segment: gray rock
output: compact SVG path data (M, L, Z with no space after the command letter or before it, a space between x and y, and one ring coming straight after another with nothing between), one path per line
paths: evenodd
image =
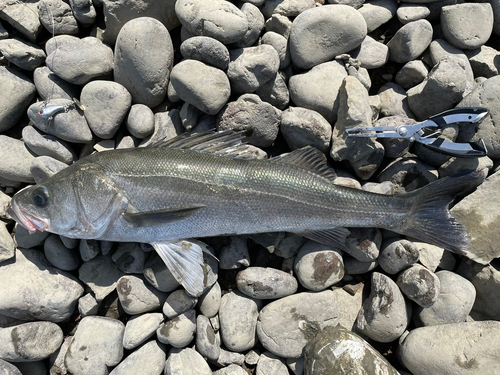
M310 240L305 243L301 248L295 259L294 270L301 285L307 289L314 291L321 291L339 282L344 277L344 268L342 256L340 250Z
M180 98L186 102L194 106L203 112L214 115L217 114L226 103L229 98L231 90L228 77L219 69L207 65L197 60L185 60L175 65L172 71L171 82L173 87Z
M67 164L71 164L77 157L73 149L66 142L59 140L56 136L43 134L35 128L31 126L25 126L22 131L22 138L27 147L35 154L41 156L48 156Z
M172 319L181 314L187 311L192 309L197 305L198 299L187 294L182 288L171 293L167 298L163 306L163 313L168 319Z
M247 375L248 373L241 367L235 364L228 365L230 366L225 367L213 372L213 375ZM12 374L8 374L6 375L10 375Z
M55 35L65 34L69 34L73 35L78 34L79 30L77 21L73 14L72 9L68 3L61 0L42 0L38 2L38 11L41 24L45 27L46 30Z
M500 156L500 137L498 134L497 127L500 122L500 113L499 108L500 98L499 94L500 90L499 81L500 83L500 77L495 76L475 86L472 92L463 99L456 107L465 107L476 106L488 108L489 113L479 125L476 131L475 127L461 127L457 138L457 142L479 141L483 139L488 150L488 156L491 158L496 158Z
M123 339L123 347L128 350L131 350L139 346L152 337L160 326L164 319L163 313L145 313L147 314L138 315L131 317L126 324Z
M270 352L265 352L260 355L260 357L256 367L256 375L289 375L289 373L286 365L284 362L284 360L276 356Z
M147 106L143 104L135 104L131 106L126 122L126 127L130 134L135 137L141 139L145 138L152 134L154 130L154 114L151 109Z
M251 135L248 138L248 143L260 147L268 147L273 144L278 134L278 130L281 118L281 111L274 107L268 103L264 102L255 94L245 94L238 97L237 101L228 103L226 107L219 113L217 120L217 130L223 130L230 129L250 131Z
M463 253L463 255L481 264L487 264L495 258L500 256L497 244L499 234L493 228L495 224L499 219L497 208L497 202L490 198L495 196L500 188L500 173L497 172L488 178L471 194L466 197L451 209L452 214L459 223L466 226L467 230L471 237L472 241L471 248Z
M417 20L419 21L410 22L399 29L387 45L390 51L390 60L399 63L405 63L409 61L414 60L422 54L429 45L432 39L433 29L431 24L426 20Z
M293 150L307 146L312 146L324 153L328 152L332 132L332 128L326 119L317 112L306 108L296 107L290 107L282 113L281 127L281 131L291 150Z
M395 15L398 8L398 4L393 0L372 0L368 2L364 2L361 8L359 8L359 11L365 20L367 25L367 29L368 33L370 33L379 27L387 22Z
M356 324L357 330L373 340L380 342L390 342L400 337L404 332L408 325L411 313L408 309L411 305L407 305L404 298L395 282L388 277L378 272L373 272L371 280L371 290L370 295L364 303L359 313Z
M228 351L221 348L219 357L216 363L219 367L227 366L231 364L242 365L243 365L245 357L245 355L239 353L233 352Z
M74 16L76 20L84 26L90 26L94 24L96 16L96 11L94 6L92 0L69 0L70 5Z
M34 85L29 78L15 69L2 66L0 66L0 132L3 132L13 127L20 119L36 93L35 85Z
M133 104L138 103L153 107L158 105L166 98L168 80L172 70L173 60L173 45L168 31L162 23L154 18L144 17L129 21L123 26L118 35L115 47L114 66L114 80L124 86L132 97Z
M253 4L249 3L243 3L240 8L243 13L247 19L248 29L242 39L235 43L236 46L242 48L251 46L255 44L259 37L264 26L264 17L261 12L259 8Z
M124 25L131 20L141 17L151 17L159 20L169 31L180 25L179 21L175 13L175 1L163 1L147 0L141 1L140 5L131 6L131 3L127 0L98 0L104 4L103 9L105 19L106 27L102 34L104 42L110 45L114 44L121 29ZM93 0L94 4L97 2Z
M232 291L222 297L219 313L221 338L225 346L232 351L239 352L245 351L250 349L256 344L256 331L258 312L262 304L259 301L244 295L238 291Z
M442 31L447 41L456 47L464 49L473 49L481 47L490 38L493 28L494 16L492 6L488 3L468 3L464 4L447 5L443 7L441 13L441 25Z
M417 85L421 83L427 76L428 72L427 68L424 63L420 60L414 60L406 63L397 73L395 77L395 82L404 89L408 89Z
M307 240L306 238L296 234L292 233L286 233L284 238L278 243L275 249L274 254L278 256L286 259L290 259L297 255L300 249L304 244ZM292 270L290 267L290 271Z
M51 234L48 232L43 232L37 231L33 234L29 234L28 230L16 223L15 232L15 241L18 247L28 249L38 246L43 244L44 240Z
M363 138L349 137L344 130L355 127L370 127L372 123L371 116L371 111L366 88L355 77L347 76L340 87L339 102L338 120L335 124L332 135L332 144L330 155L335 161L347 160L354 170L357 176L364 180L370 178L376 171L382 162L384 154L383 146L375 140L371 138Z
M78 96L78 91L77 87L65 81L53 73L50 69L45 66L34 69L33 80L37 91L42 100L61 99L71 99Z
M424 5L419 4L415 4L403 3L398 8L396 14L399 21L404 24L422 19L426 19L431 13L428 7Z
M190 348L179 349L173 348L170 352L165 365L165 375L187 375L191 374L204 375L212 375L212 372L209 366L202 356L197 352Z
M50 48L46 46L47 53L46 64L49 69L64 80L77 85L83 85L94 79L109 76L113 69L113 52L110 47L104 44L98 39L94 37L87 37L80 39L75 37L71 38L56 39L62 37L68 37L65 35L48 40L47 44L51 43Z
M229 239L229 243L221 248L218 258L219 258L219 269L237 269L243 266L248 267L250 264L250 257L248 249L247 242L246 238L241 237L237 236L231 236Z
M255 92L263 101L267 102L281 110L285 109L289 103L289 92L285 81L280 73L278 72L275 77L258 88Z
M439 279L440 283L440 292L437 299L433 305L427 308L417 306L414 311L413 316L418 325L425 326L438 325L465 322L473 306L476 295L476 290L471 282L453 272L444 270L436 273L436 275Z
M221 288L218 282L216 282L198 298L198 306L200 313L209 318L212 318L216 316L219 310L221 301Z
M178 288L180 284L176 280L160 257L154 254L146 264L143 271L144 276L147 281L158 290L164 292L170 292Z
M303 350L308 341L314 337L321 330L328 326L336 326L339 318L334 292L329 289L318 293L308 292L295 294L270 303L261 310L257 326L257 332L259 340L266 349L278 356L286 358L298 358L303 354ZM315 306L314 310L310 306Z
M97 301L101 301L108 295L116 289L117 281L124 275L121 271L117 269L114 263L109 256L100 255L85 263L79 268L79 279L87 285L94 293Z
M181 108L179 112L180 119L183 126L186 130L187 131L191 131L196 125L198 118L202 113L201 111L192 105L188 103L184 103Z
M28 38L32 42L36 42L37 37L43 28L40 22L36 3L18 2L9 3L4 6L0 12L0 18L6 21L22 34Z
M413 301L418 305L425 308L430 307L435 303L440 293L440 280L433 272L418 264L414 264L399 275L397 279L397 284L406 297Z
M237 42L244 37L248 29L248 23L246 15L232 4L222 0L216 0L208 2L201 0L178 0L175 5L176 14L183 26L193 35L197 36L202 35L212 37L225 44Z
M120 243L117 249L113 255L112 254L112 259L115 263L118 269L122 271L127 274L136 273L143 274L144 265L146 260L146 254L138 243Z
M79 249L80 255L83 261L86 262L96 257L100 252L100 246L99 242L96 240L88 240L82 239L79 244Z
M78 308L79 312L82 317L93 315L97 315L98 310L100 306L100 304L91 293L87 293L87 294L80 298L78 302Z
M418 85L408 90L408 104L413 113L416 115L417 119L422 120L432 115L454 107L457 104L472 90L473 82L472 76L468 74L467 66L461 58L450 56L442 59L429 73L426 79Z
M339 326L340 326L352 331L354 330L356 320L359 312L362 307L364 286L361 284L355 285L351 290L350 285L343 288L334 287L333 289L335 300L335 304L338 308L339 314Z
M440 177L444 177L462 172L471 171L481 171L486 169L491 170L493 167L493 161L487 156L476 158L467 159L457 157L451 158L446 162L440 166L439 171Z
M388 62L389 58L389 51L388 47L384 44L377 41L371 37L367 35L363 40L360 46L349 52L350 56L358 61L361 67L368 69L373 69L380 68Z
M82 319L78 325L65 357L64 363L69 373L78 374L106 375L108 373L107 366L114 366L121 362L123 355L123 348L122 343L125 326L121 321L105 317L89 316Z
M483 321L479 322L473 322L449 324L417 328L411 331L401 342L398 349L399 356L403 364L415 375L429 375L439 373L447 373L459 375L469 374L473 371L482 374L494 374L499 364L499 348L498 344L500 329L500 323L495 321ZM437 346L440 350L436 351Z
M37 45L14 37L13 38L0 40L0 52L5 58L9 62L24 70L32 71L39 66L43 64L46 56L44 50Z
M239 272L236 277L237 288L244 294L255 299L278 299L295 293L298 287L297 280L291 275L285 272L277 270L273 268L251 267Z
M62 242L58 235L51 234L44 242L44 254L49 262L55 267L64 271L72 271L78 268L81 262L76 251L67 248Z
M130 315L135 315L156 310L163 304L167 296L145 282L143 278L131 275L121 276L116 285L119 299L125 312Z
M412 143L409 139L393 138L380 138L379 141L383 146L385 151L385 156L389 158L396 158L401 157L406 155ZM396 127L403 125L412 125L418 122L405 116L399 115L392 115L390 116L384 117L378 120L374 124L374 126L379 127L381 126ZM389 104L387 100L385 104ZM388 97L384 95L385 99Z
M378 260L380 266L387 274L396 274L419 260L419 248L414 243L407 240L396 238L392 238L383 242L380 254Z
M45 320L53 322L61 322L70 317L74 310L78 299L83 293L83 289L74 276L49 265L42 252L37 250L17 249L15 258L2 263L0 270L0 283L4 286L0 291L0 314L24 320Z
M17 367L10 363L1 359L0 360L0 371L5 375L23 375L19 369Z
M288 40L284 36L272 31L268 31L261 37L261 43L271 45L277 51L280 60L280 64L279 69L284 69L290 65L291 59L290 50L288 46Z
M435 272L438 267L442 269L453 270L456 262L455 259L451 253L437 246L429 244L412 239L412 243L418 248L419 255L419 262L427 268L433 272Z
M304 352L304 375L336 373L334 374L345 375L357 373L361 374L365 373L373 375L399 375L399 373L382 355L360 336L341 327L327 327L317 334L307 345Z
M3 192L4 191L0 190L0 218L5 219L9 219L11 218L9 214L8 215L7 210L11 202L11 197Z
M286 16L291 17L297 16L307 10L315 7L315 2L312 0L269 0L264 2L264 5L261 11L267 19L273 15L278 14Z
M95 80L85 85L81 93L80 100L85 109L84 114L90 128L94 134L103 139L109 139L113 137L130 109L132 97L125 87L116 82Z
M78 109L72 100L64 99L54 99L47 102L41 102L33 103L28 109L28 116L35 127L44 132L69 142L80 143L89 143L92 139L92 133L82 112ZM60 111L55 113L47 118L43 111L49 111L60 106Z
M69 166L67 164L60 161L49 156L39 156L34 159L30 168L30 171L37 184L43 183L45 181L50 177Z
M256 91L260 86L274 78L279 69L280 63L278 52L270 45L264 44L259 46L235 49L230 51L230 61L228 66L227 75L230 81L232 90L239 93L250 93Z
M339 90L347 73L343 65L336 60L317 65L309 71L305 73L292 75L289 81L290 98L296 106L298 106L314 110L318 112L328 121L332 124L336 121L339 108ZM323 94L318 96L318 91Z
M361 262L354 258L345 254L343 257L344 261L344 267L345 275L353 275L364 274L372 270L379 265L377 260L370 262Z
M181 44L180 49L182 56L186 59L198 60L204 63L223 70L227 69L230 59L228 50L226 46L216 39L206 36L195 36L188 39Z
M377 177L377 182L391 181L395 186L397 194L398 193L413 191L437 179L437 171L431 167L421 162L417 158L403 157L397 159L390 163L387 167L383 169Z
M167 321L158 328L156 332L159 341L163 343L168 344L176 348L184 348L193 340L196 329L196 314L194 309L191 309Z
M279 14L274 14L265 21L265 31L272 31L277 33L288 39L290 35L292 25L292 21L289 17Z
M499 74L500 66L500 52L495 49L484 45L479 48L471 50L467 50L466 54L468 58L475 76L480 77L490 78Z
M109 375L124 375L135 374L152 375L161 374L165 366L166 355L164 346L160 344L155 340L152 340L141 347L132 353L110 372Z
M414 116L408 105L408 101L407 97L406 92L403 88L396 84L391 82L388 82L379 89L378 94L380 101L381 106L380 109L380 114L385 117L390 116L401 116L405 117L414 118Z
M167 112L159 112L155 114L155 126L154 131L152 135L144 139L139 145L139 147L147 147L152 145L158 142L168 140L173 138L185 132L184 128L181 121L178 109L173 109Z
M349 235L346 240L347 253L361 262L369 262L378 258L382 241L382 235L379 229L373 228L352 228Z
M252 349L245 355L245 363L249 365L253 365L253 366L257 364L260 356L260 352Z
M210 321L207 317L203 315L198 315L196 322L196 350L205 357L210 360L215 361L219 358L220 352L220 343L219 339L215 333Z
M6 260L13 258L15 254L16 245L14 241L6 227L6 225L2 222L0 222L0 263Z

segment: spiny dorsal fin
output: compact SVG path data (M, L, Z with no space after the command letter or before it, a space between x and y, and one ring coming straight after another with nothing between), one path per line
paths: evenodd
M306 147L269 159L269 161L274 162L292 164L320 175L328 179L333 182L337 177L335 172L326 162L326 156L319 150L311 146L306 146Z
M152 147L166 147L180 149L187 149L202 152L210 153L237 158L248 159L254 158L252 152L248 150L248 146L244 143L245 131L236 131L229 129L218 132L214 130L210 130L200 133L184 133L169 140L159 141L149 146Z

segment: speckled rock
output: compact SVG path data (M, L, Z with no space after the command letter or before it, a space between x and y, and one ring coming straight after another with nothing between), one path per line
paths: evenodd
M162 373L165 366L166 355L164 346L155 340L152 340L142 346L131 354L110 372L109 375L126 375L133 374L154 375L158 375Z
M161 103L166 96L167 86L173 63L173 45L168 31L161 22L153 18L141 17L127 22L121 29L116 42L114 60L114 80L125 87L131 95L133 103L138 103L153 107Z
M158 328L156 332L159 341L163 343L168 344L176 348L184 348L193 340L196 329L196 314L194 309L191 309L167 321Z
M290 51L293 64L301 69L308 69L319 64L332 60L336 56L349 51L359 46L365 37L367 32L366 22L360 12L350 6L344 5L327 5L310 9L303 12L294 19L292 26L289 40L290 44Z
M143 280L145 279L135 276L127 275L121 277L118 281L116 287L121 304L125 312L130 315L134 315L156 310L163 304L166 298L165 293L159 291Z
M346 240L346 248L345 252L360 261L370 262L378 258L382 241L382 235L379 229L373 228L352 228L349 235Z
M180 349L174 348L169 353L165 366L165 375L187 375L191 374L204 375L212 375L212 372L209 366L203 357L193 349L189 348Z
M275 299L284 297L292 294L296 292L298 285L297 280L291 275L285 272L277 270L273 268L250 267L239 272L236 277L237 288L246 295L256 299Z
M286 358L297 358L301 356L304 348L308 341L315 336L317 332L328 326L335 326L338 322L338 312L333 291L328 290L318 293L306 292L292 295L270 303L263 308L259 315L259 319L257 325L257 333L260 341L265 348L278 356ZM312 310L310 306L316 306Z
M399 63L405 63L409 61L414 60L421 55L431 42L433 31L432 26L428 20L420 20L408 23L399 29L387 45L390 51L390 60Z
M284 79L279 71L275 77L258 88L255 92L263 101L267 102L281 110L285 109L288 105L290 100L288 88Z
M7 61L15 65L21 69L31 71L43 64L46 56L42 48L35 44L16 38L5 39L0 40L0 51Z
M216 39L206 36L196 36L191 38L190 38L183 42L180 47L180 52L185 59L189 59L198 60L204 63L223 70L227 69L230 58L228 48Z
M304 375L325 375L332 374L345 375L357 373L361 374L365 373L373 375L399 375L399 373L385 358L366 341L356 334L341 327L327 327L320 332L306 345L304 353Z
M381 268L388 274L396 274L412 264L417 262L419 259L419 248L411 242L407 240L396 238L392 238L383 242L380 254L378 260Z
M400 274L397 279L397 284L405 296L416 303L418 305L425 308L430 307L436 302L440 293L440 280L435 274L419 264L414 264Z

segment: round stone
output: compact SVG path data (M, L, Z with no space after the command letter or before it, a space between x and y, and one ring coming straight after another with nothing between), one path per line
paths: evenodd
M5 39L0 40L0 51L7 61L24 70L32 71L41 65L42 65L46 56L42 48L35 44L16 38Z
M44 241L44 253L48 261L55 267L64 271L72 271L78 268L81 262L80 258L77 253L77 252L72 249L67 248L62 242L59 235L52 234Z
M202 355L193 349L189 348L179 349L174 349L170 351L167 361L166 360L164 375L186 375L190 374L205 375L212 375L212 371Z
M390 51L390 60L399 63L405 63L409 61L414 60L422 54L432 41L433 28L429 21L425 20L417 20L419 21L410 22L399 29L387 45Z
M440 283L439 279L435 274L419 264L414 264L399 275L397 280L397 284L401 290L408 298L416 303L420 306L426 308L432 306L436 301L440 292Z
M217 281L212 287L206 291L199 297L198 302L198 307L201 313L207 317L212 318L216 316L219 310L220 305L221 301L221 287Z
M145 313L147 314L138 315L131 317L126 324L123 339L123 347L128 350L134 349L153 336L164 319L163 313Z
M410 265L417 262L419 259L419 249L416 245L409 241L404 239L394 238L383 242L382 248L378 260L381 268L388 274L395 274L401 271Z
M290 51L293 64L301 69L307 69L324 62L331 60L336 56L354 49L360 45L367 33L367 25L362 15L354 8L346 5L334 4L308 9L297 16L293 22L289 40L290 44Z
M246 295L256 299L278 299L295 293L298 287L297 280L291 275L285 272L277 270L273 268L251 267L239 272L236 277L237 288Z
M153 133L154 129L154 114L152 110L147 106L143 104L135 104L131 106L126 122L126 126L131 135L137 138L142 139L147 137Z
M184 348L193 340L196 329L196 314L193 308L167 321L157 329L157 336L159 341L165 344L168 344L176 348Z
M160 374L165 366L165 358L166 360L165 347L155 340L152 340L141 347L128 356L108 374L110 375L147 374Z
M27 126L23 128L22 133L23 140L28 148L37 155L42 156L48 156L67 164L70 164L77 159L76 153L74 151L66 142L59 140L56 136L44 134L32 126Z
M186 59L198 60L204 63L223 70L227 69L230 57L227 47L216 39L206 36L195 36L188 39L181 44L180 49L182 56Z
M167 318L171 319L185 312L194 308L198 301L198 298L188 295L182 288L171 293L167 298L163 306L163 313Z
M136 276L128 275L120 278L118 281L116 286L120 302L124 310L127 314L134 315L155 310L161 306L166 298L166 295L148 284L141 278Z
M4 135L0 135L0 159L3 163L0 163L0 178L6 179L10 181L16 181L29 183L33 183L34 179L30 172L31 165L35 158L35 155L27 149L23 141L10 137Z

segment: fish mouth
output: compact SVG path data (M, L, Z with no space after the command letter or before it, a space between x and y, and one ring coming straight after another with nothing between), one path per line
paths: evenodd
M23 227L28 230L29 234L34 234L37 230L41 232L48 230L49 226L48 219L43 219L36 216L27 212L20 207L14 199L11 203L7 211L10 216Z

